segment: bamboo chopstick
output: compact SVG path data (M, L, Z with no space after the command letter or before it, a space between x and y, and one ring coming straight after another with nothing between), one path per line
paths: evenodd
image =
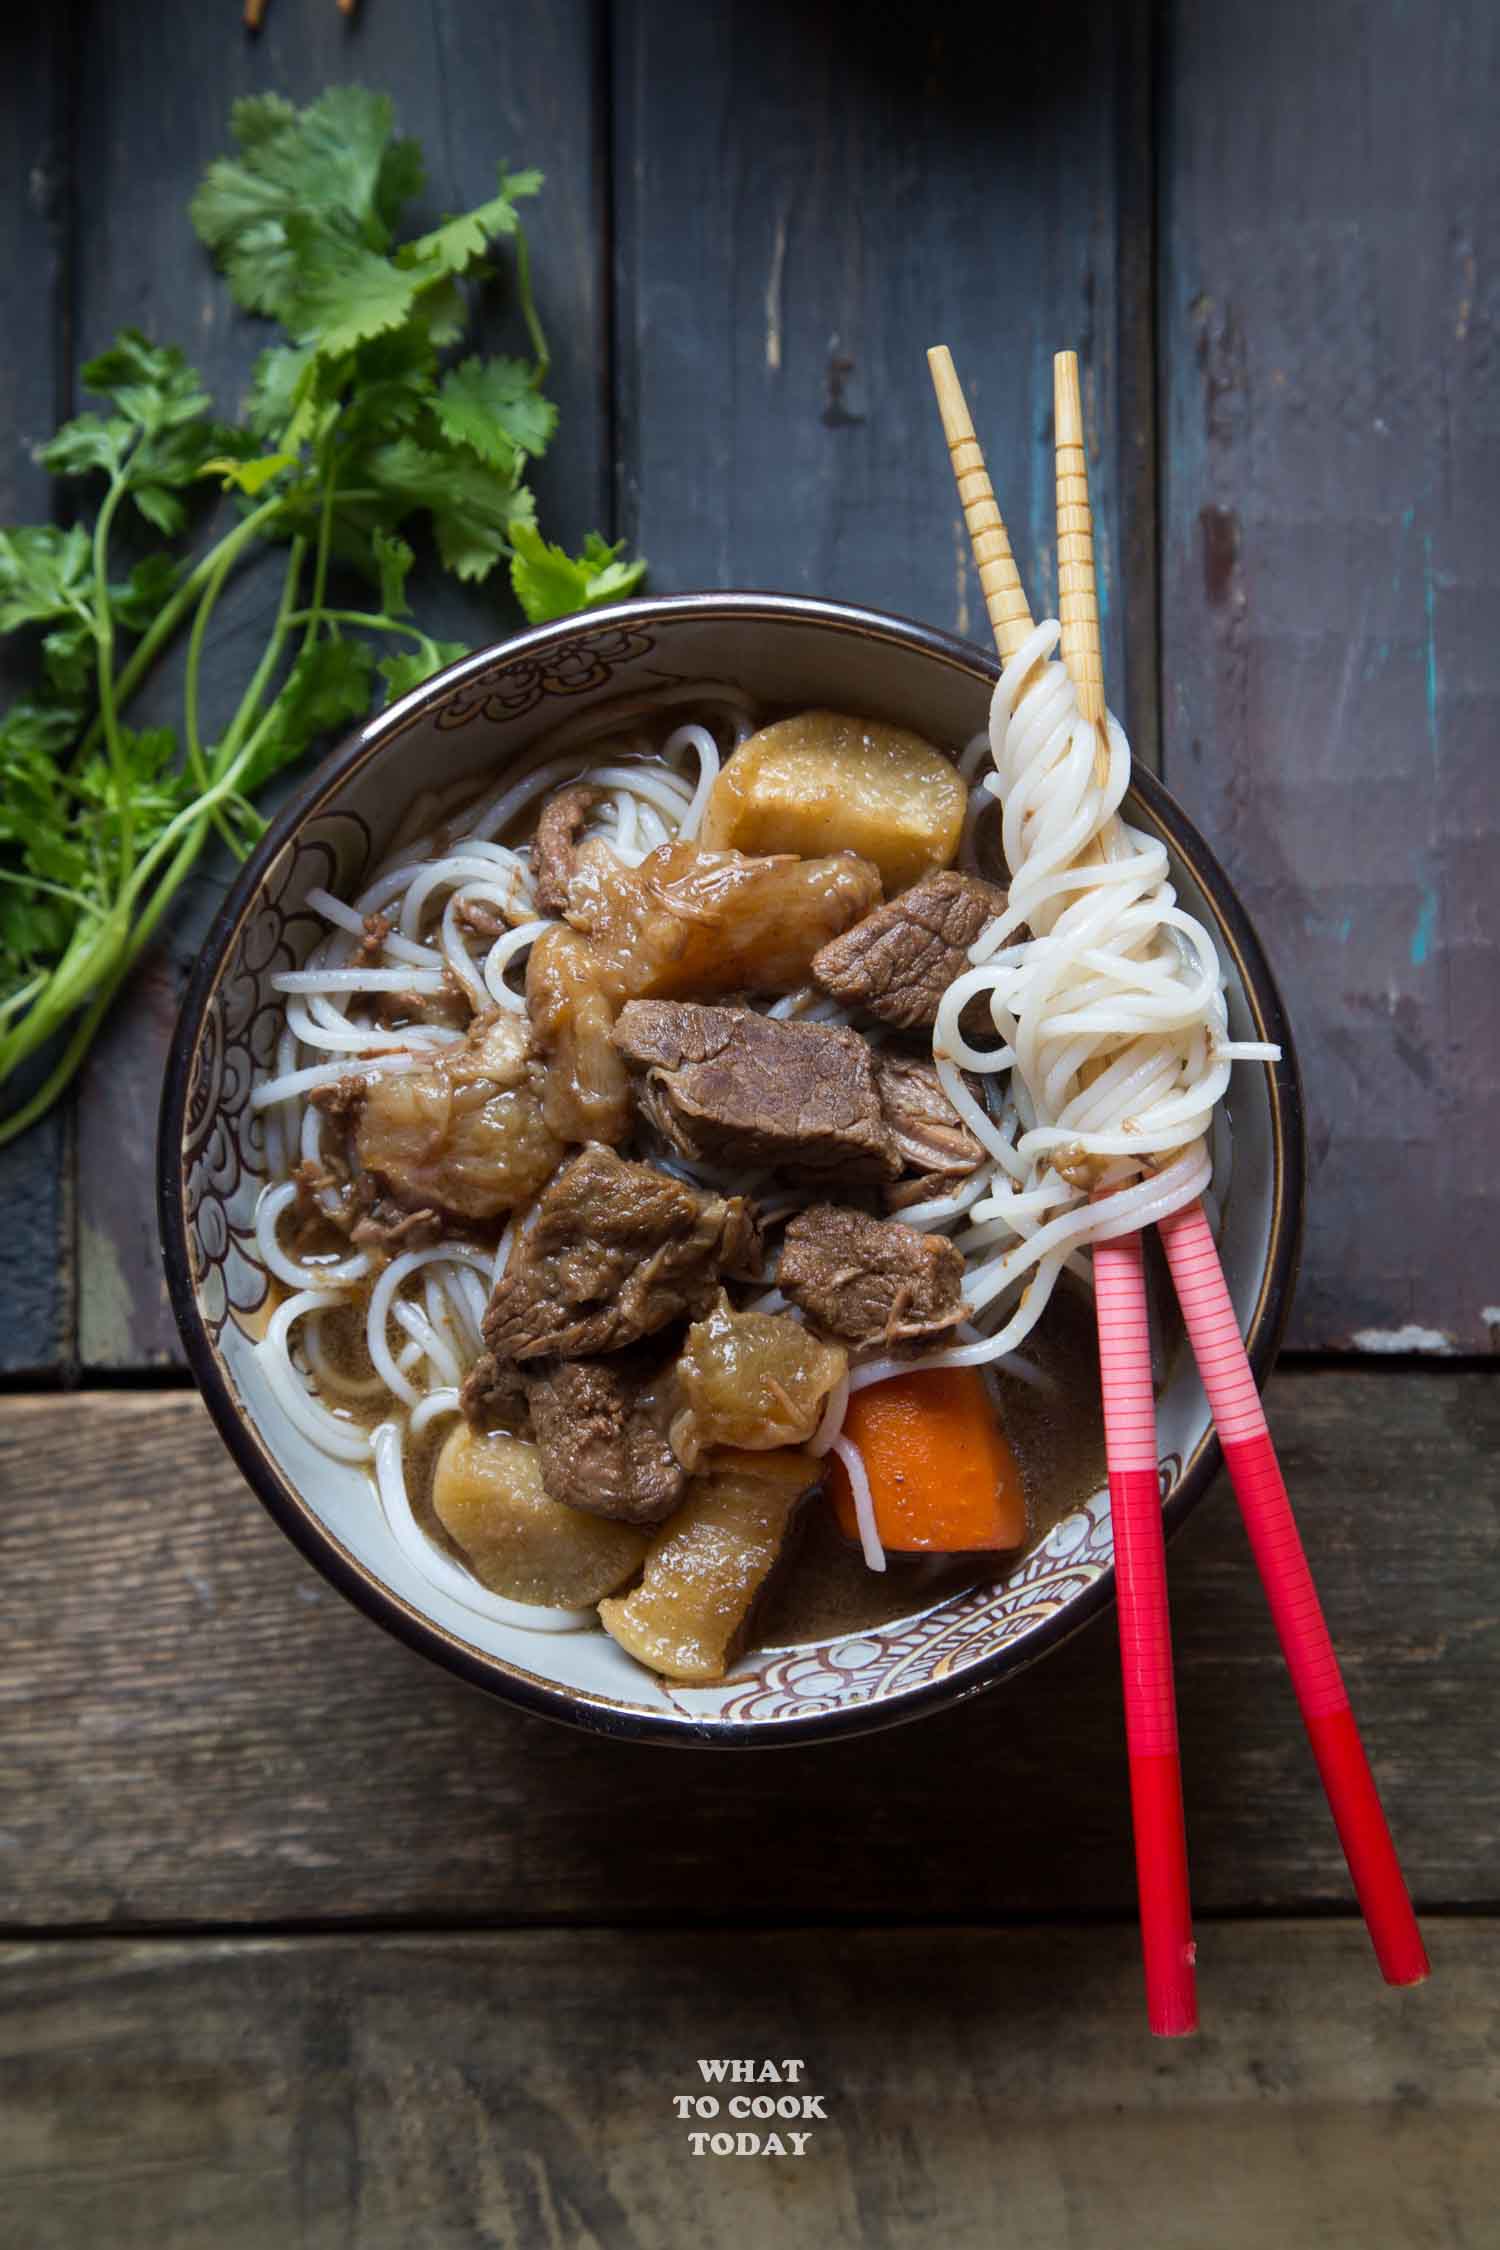
M1394 1985L1418 1984L1430 1973L1428 1958L1302 1544L1210 1227L1200 1200L1159 1222L1159 1229L1220 1442L1305 1725L1382 1973ZM1064 657L1074 675L1083 714L1102 725L1102 664L1096 697L1090 643L1097 650L1098 629L1076 369L1071 355L1060 355L1055 368L1059 478L1059 578ZM943 350L928 354L971 535L977 527L964 479L979 505L979 529L988 535L985 559L974 545L1002 657L1015 654L1030 623L1014 563L949 355ZM1016 587L1001 608L1010 645L1002 641L985 560L990 562L997 593ZM1002 543L1006 574L994 567ZM1095 1245L1096 1276L1102 1245Z
M1095 1300L1118 1590L1119 1628L1148 2019L1156 2034L1175 2037L1197 2028L1196 1990L1158 1476L1150 1345L1139 1236L1132 1234L1094 1248ZM1031 615L950 354L938 346L928 356L954 472L1001 660L1013 660L1033 629ZM1070 598L1064 621L1064 654L1082 699L1086 681L1092 707L1083 713L1101 729L1095 770L1107 771L1090 512L1081 446L1081 418L1058 413L1059 557L1066 536ZM1018 704L1036 682L1035 670L1018 690Z

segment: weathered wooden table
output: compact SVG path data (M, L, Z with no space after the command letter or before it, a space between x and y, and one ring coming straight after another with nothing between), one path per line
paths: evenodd
M73 1105L0 1159L4 1662L0 2236L20 2246L601 2244L1466 2245L1497 2239L1497 1609L1497 1272L1496 501L1500 495L1497 15L1481 1L1037 9L590 5L590 0L368 0L351 27L328 0L277 0L250 41L230 0L107 8L61 0L8 26L0 157L0 504L11 521L50 506L29 448L72 403L75 364L126 319L186 344L227 399L257 346L197 250L183 207L240 91L308 96L340 76L390 88L428 151L435 209L478 198L502 155L547 169L534 237L564 434L538 482L567 537L602 523L649 553L655 586L780 585L864 598L974 633L983 626L925 379L924 345L954 345L1032 588L1051 604L1050 352L1084 352L1113 690L1137 745L1205 826L1259 918L1299 1027L1311 1109L1312 1194L1302 1295L1270 1410L1435 1958L1427 1989L1393 1994L1376 1979L1232 1507L1208 1503L1172 1555L1205 2031L1194 2044L1153 2048L1142 2027L1113 1634L1101 1627L980 1706L848 1747L747 1757L615 1748L494 1708L386 1640L311 1574L240 1487L181 1372L157 1268L149 1177L156 1085L180 978L224 871L208 874L98 1050ZM802 2160L694 2158L672 2098L701 2085L698 2057L797 2057L826 2111ZM477 641L515 623L498 595L444 617Z

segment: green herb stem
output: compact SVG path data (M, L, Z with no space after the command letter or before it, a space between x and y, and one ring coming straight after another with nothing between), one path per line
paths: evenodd
M304 624L314 619L353 626L367 631L400 634L424 644L431 637L412 623L376 613L354 610L324 608L320 610L307 609L294 613L286 622L293 627Z
M92 545L95 588L94 625L100 725L104 735L116 802L118 822L119 881L122 886L129 876L134 850L134 810L128 760L117 714L114 674L114 628L108 570L108 544L113 518L127 490L123 464L112 476L96 520Z
M166 603L136 645L112 685L115 708L124 710L154 661L161 654L227 555L235 562L287 505L280 495L264 503L226 534L201 560ZM102 729L102 716L96 716L80 740L78 756L83 759L96 744Z

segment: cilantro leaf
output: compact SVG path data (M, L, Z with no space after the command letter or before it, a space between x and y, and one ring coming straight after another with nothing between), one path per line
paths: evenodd
M539 171L531 170L512 175L502 170L498 195L468 213L448 219L436 229L402 246L396 255L398 265L426 267L430 272L457 275L470 270L492 241L517 234L520 222L516 202L539 193L543 177Z
M118 620L132 632L144 632L175 590L182 576L182 566L168 554L158 552L146 556L136 563L125 581L112 584L110 588L111 605Z
M532 372L524 362L511 358L469 358L444 374L433 409L440 427L454 445L463 445L501 469L513 469L517 454L538 456L544 452L556 426L557 410L535 387Z
M172 537L181 531L186 521L186 509L182 501L166 486L151 481L132 487L132 498L135 505L148 522L165 536Z
M350 351L361 341L402 326L422 285L423 275L400 270L387 258L348 235L295 214L285 221L286 237L297 265L284 308L285 323L298 340L330 358Z
M42 662L46 679L61 700L79 712L96 676L97 644L92 622L78 621L55 626L44 637L42 643Z
M305 405L315 371L317 354L310 346L275 346L262 353L256 361L246 415L251 429L263 441L295 442L290 432L294 418Z
M611 546L596 533L589 534L581 557L571 559L562 547L548 543L534 527L518 522L511 526L513 588L530 623L538 623L623 598L641 582L646 566L643 560L619 561L623 541Z
M424 640L411 649L380 659L377 669L387 688L387 703L395 702L448 664L456 661L468 653L468 645L462 642Z
M212 404L199 376L176 346L155 346L138 330L128 327L120 331L110 348L83 366L82 386L95 395L111 398L122 417L151 436L195 422Z
M66 477L81 476L97 472L111 474L119 468L137 435L136 427L121 415L106 419L87 412L63 425L48 444L40 449L37 457L52 475Z
M28 623L43 623L91 612L94 598L91 542L81 525L64 531L47 524L0 532L0 633Z
M279 452L253 456L243 461L222 455L203 462L202 474L220 476L225 490L236 489L253 499L287 469L298 466L298 455Z
M318 736L364 716L370 708L374 658L364 643L341 637L318 641L299 655L268 716L255 751L239 780L240 791L248 796L270 776L298 757Z
M404 436L374 449L361 461L361 471L395 507L394 521L423 509L429 513L443 564L464 580L481 581L509 550L508 530L520 499L514 479L465 452L443 450Z
M418 163L410 143L392 143L393 105L388 97L352 86L332 88L300 114L274 95L235 103L230 119L240 156L212 162L190 205L191 223L225 271L235 298L247 310L285 318L295 301L301 276L299 252L288 222L324 228L377 251L386 248L402 203L418 186Z

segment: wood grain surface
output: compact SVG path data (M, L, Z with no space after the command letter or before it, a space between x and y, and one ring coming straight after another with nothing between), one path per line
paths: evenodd
M1307 1246L1291 1341L1318 1347L1490 1350L1500 1332L1500 1178L1493 1159L1493 1118L1500 1091L1500 943L1493 907L1500 828L1500 666L1493 624L1500 585L1493 521L1500 466L1495 389L1500 310L1494 122L1500 95L1500 16L1481 0L1432 9L1322 0L1275 0L1253 10L1174 8L1162 125L1163 606L1165 779L1199 820L1242 891L1282 978L1308 1079L1311 1166Z
M1207 1926L1200 1934L1201 2036L1152 2046L1141 2026L1136 1938L1130 1929L732 1932L514 1932L503 1935L176 1943L94 1941L0 1948L0 2202L28 2250L108 2243L111 2250L410 2250L653 2249L711 2241L802 2250L1073 2250L1105 2243L1120 2250L1489 2249L1500 2188L1493 2002L1500 1924L1469 1919L1436 1926L1432 1984L1409 1994L1381 1987L1358 1928L1342 1922ZM801 2158L695 2155L687 2136L724 2126L676 2117L673 2097L703 2090L700 2057L800 2060L803 2086L822 2107Z
M1133 1895L1115 1634L1103 1621L1030 1672L962 1710L843 1745L744 1754L617 1745L509 1711L414 1656L356 1613L299 1558L241 1483L194 1396L152 1393L4 1402L0 1423L0 1583L7 1587L7 1660L0 1678L0 1924L14 1928L346 1920L545 1921L911 1920L1130 1911ZM1492 1716L1500 1679L1495 1462L1500 1452L1500 1388L1483 1376L1315 1373L1277 1379L1270 1414L1392 1823L1419 1899L1434 1906L1495 1900L1500 1811ZM1219 1490L1173 1546L1171 1579L1190 1842L1200 1911L1345 1906L1348 1884L1233 1505Z

